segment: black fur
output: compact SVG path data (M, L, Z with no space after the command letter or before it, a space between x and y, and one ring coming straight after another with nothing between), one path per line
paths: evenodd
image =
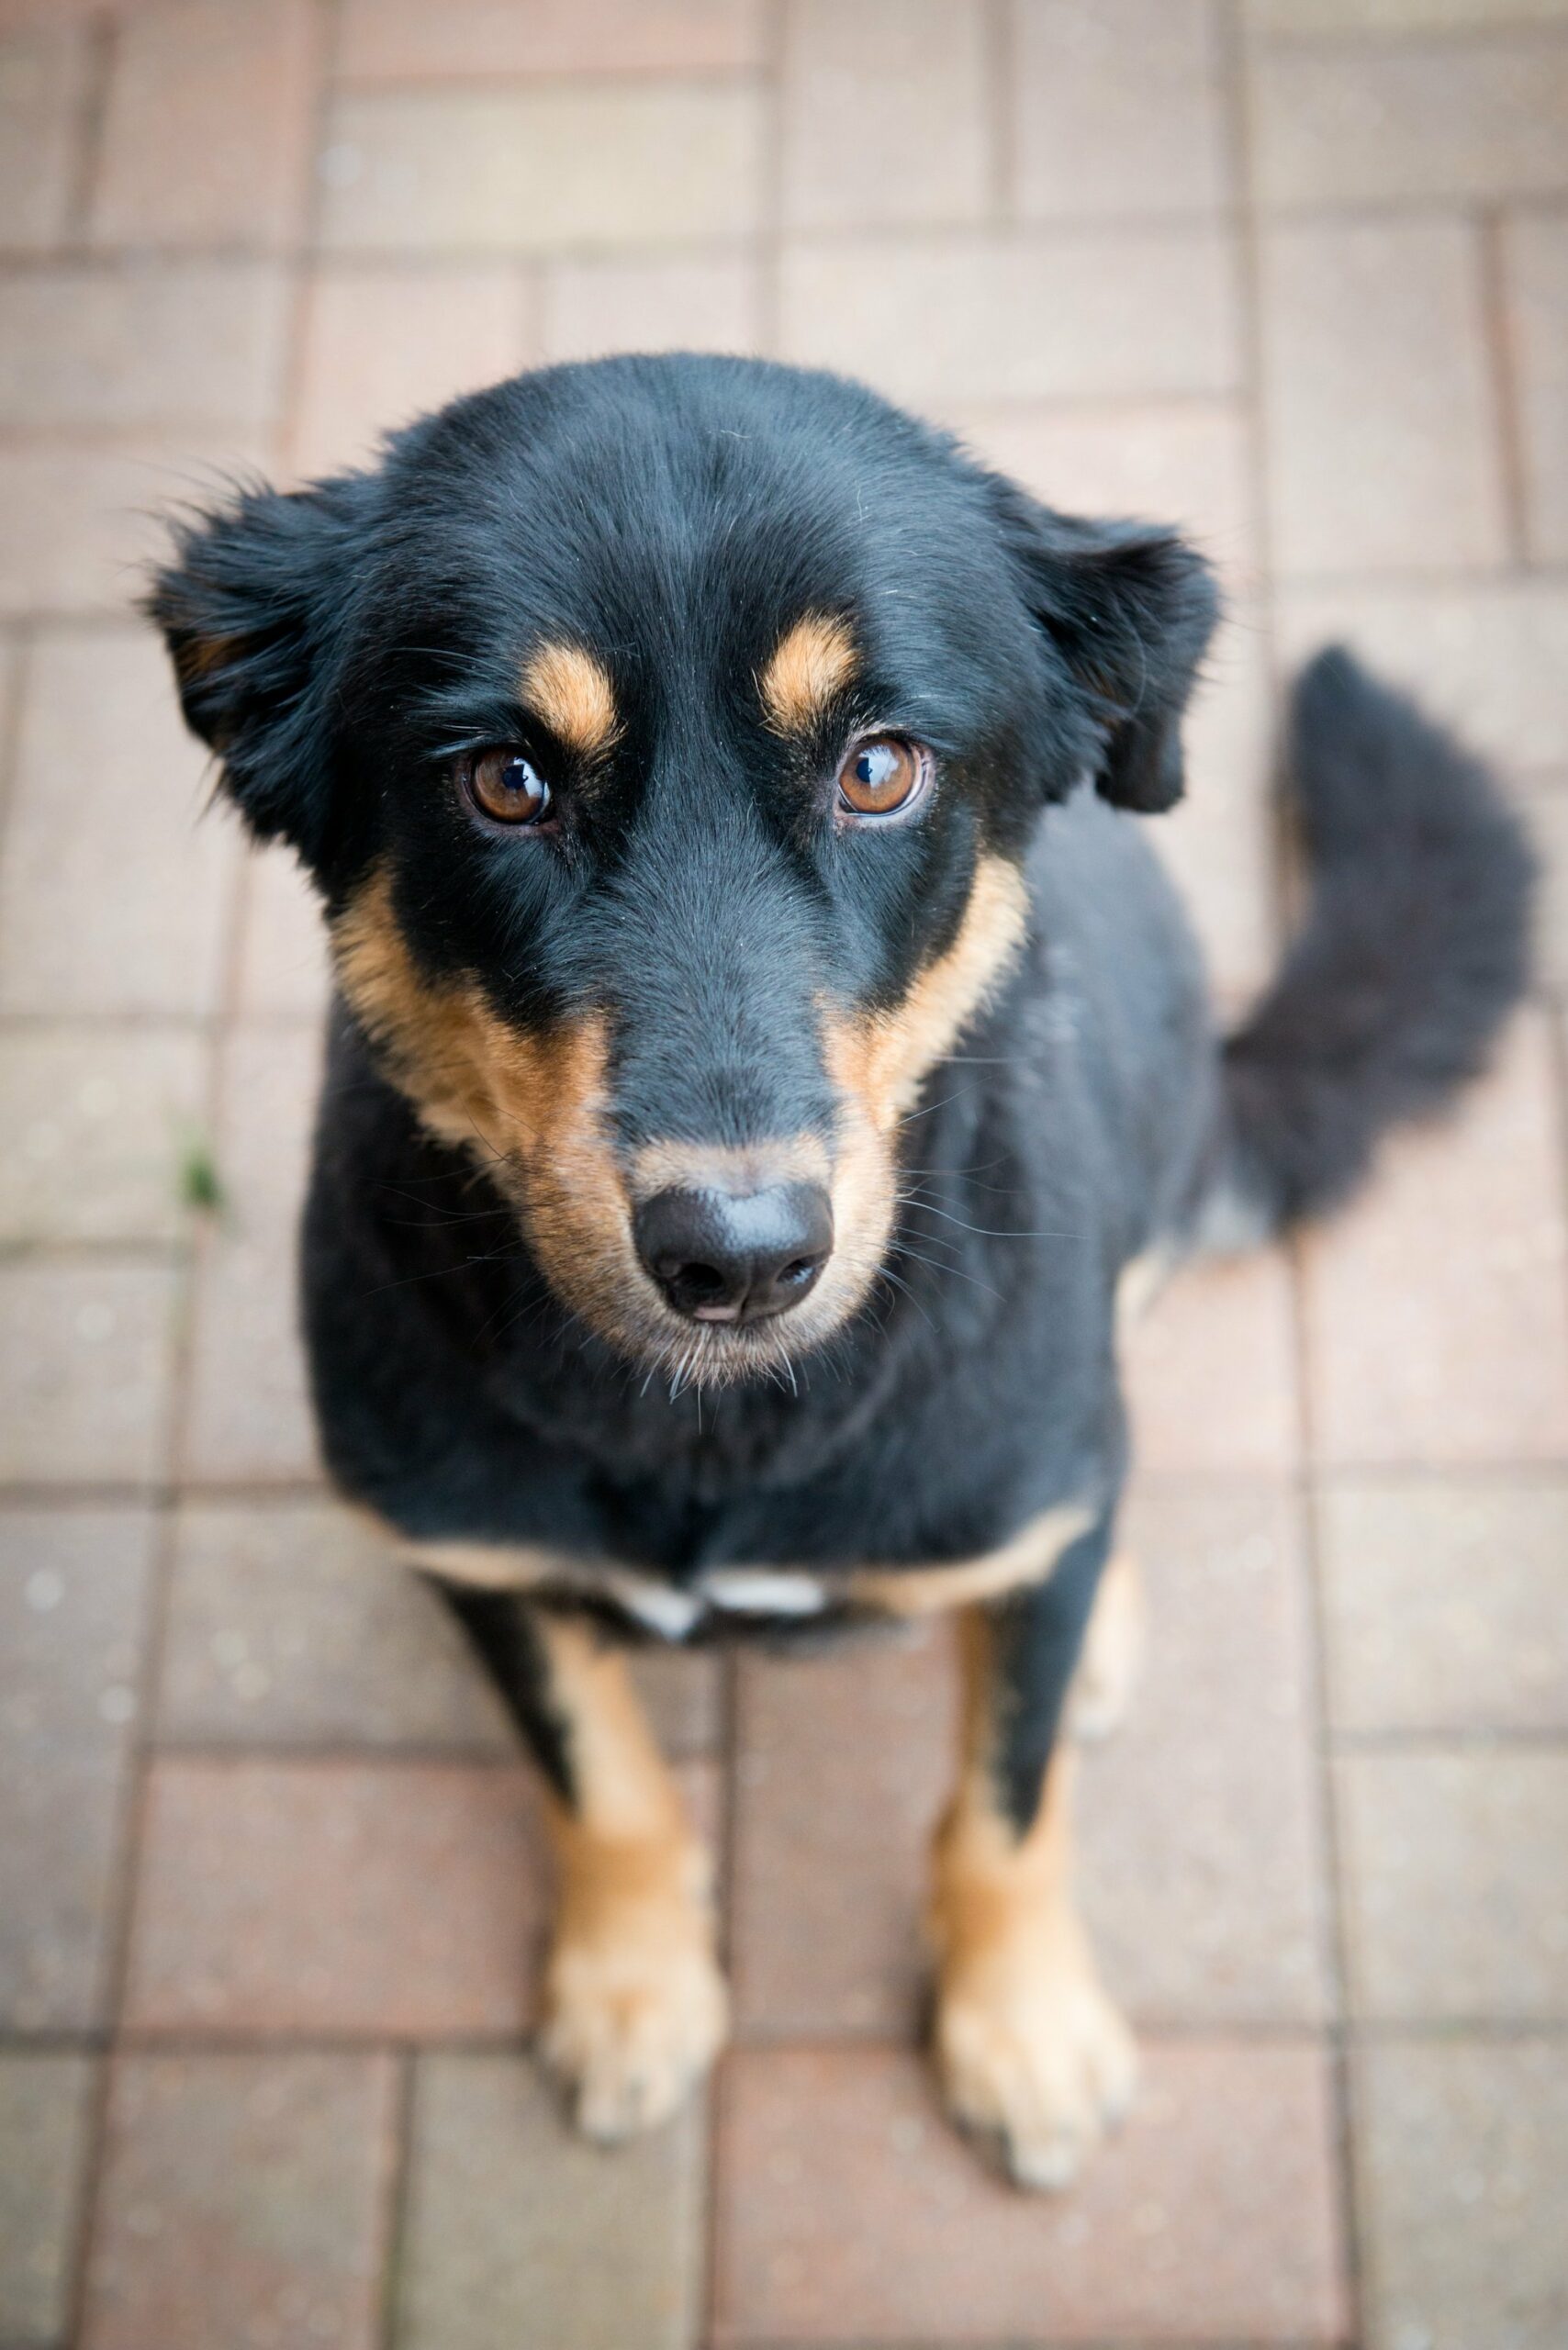
M1361 1181L1383 1131L1439 1106L1479 1069L1502 1019L1524 988L1533 863L1522 834L1478 762L1400 694L1371 677L1342 648L1321 653L1297 681L1283 760L1287 790L1300 822L1311 879L1305 926L1265 999L1225 1049L1226 1089L1235 1136L1234 1181L1240 1201L1272 1225L1333 1208Z
M305 1311L321 1439L335 1479L409 1536L532 1544L689 1587L722 1563L922 1568L989 1551L1053 1505L1087 1504L1101 1528L1042 1617L1014 1610L1026 1695L1006 1800L1020 1819L1048 1744L1124 1471L1126 1442L1113 1340L1116 1278L1134 1255L1193 1237L1217 1189L1240 1183L1265 1222L1339 1198L1389 1120L1426 1107L1472 1071L1521 979L1527 857L1478 768L1339 655L1309 671L1297 703L1293 768L1316 879L1308 924L1271 995L1221 1058L1183 917L1129 811L1160 810L1181 791L1180 719L1215 613L1207 569L1168 532L1053 515L870 394L834 379L745 362L666 358L548 371L464 402L395 439L381 469L289 498L257 494L187 530L151 599L180 667L185 709L256 833L292 841L336 910L379 867L418 970L477 986L499 1020L536 1034L597 1009L613 1021L616 1147L806 1133L836 1148L842 1108L816 1039L823 1002L867 1022L898 1004L958 937L981 856L1020 867L1030 909L1024 950L900 1130L901 1204L878 1282L834 1337L782 1376L704 1392L631 1359L556 1293L507 1189L481 1155L431 1137L349 1011L336 1008L305 1231ZM812 742L787 746L764 724L756 679L782 630L812 610L845 617L863 660ZM874 722L931 744L941 782L917 820L870 837L835 830L829 785L844 740ZM543 637L594 646L612 674L622 733L591 775L518 703L521 659ZM453 781L455 753L517 741L559 781L560 819L549 842L498 838L471 819Z

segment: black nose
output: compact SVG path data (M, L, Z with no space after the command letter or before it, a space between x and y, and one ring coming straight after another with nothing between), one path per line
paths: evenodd
M700 1321L734 1324L783 1312L801 1300L813 1286L834 1246L832 1207L825 1191L812 1182L795 1182L741 1195L715 1190L666 1190L647 1200L636 1212L633 1229L640 1258L677 1311Z

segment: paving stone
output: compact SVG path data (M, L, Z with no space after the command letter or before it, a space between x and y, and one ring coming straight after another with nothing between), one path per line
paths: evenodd
M0 1033L0 1241L151 1240L176 1238L185 1225L179 1180L182 1151L200 1120L207 1056L203 1040L191 1030L169 1027L126 1030L54 1024Z
M1489 1074L1453 1115L1428 1130L1397 1136L1385 1146L1374 1186L1340 1218L1311 1234L1303 1248L1313 1439L1320 1459L1339 1466L1419 1461L1457 1465L1560 1459L1568 1449L1568 1243L1562 1194L1559 1118L1549 1030L1539 1013L1516 1019Z
M170 1430L174 1322L180 1278L170 1265L23 1260L0 1265L0 1326L6 1333L0 1357L0 1481L47 1483L155 1483L165 1473Z
M293 443L296 468L309 476L368 460L382 434L464 394L516 374L530 355L530 301L521 274L503 264L454 269L435 266L372 269L325 264L313 274L307 290L301 384Z
M16 2031L86 2030L103 2021L106 1964L112 1941L125 1792L153 1546L153 1520L129 1510L31 1511L8 1507L0 1516L0 1876L7 1894L0 1913L0 2018Z
M747 85L715 83L431 95L345 95L334 108L321 160L324 243L342 251L414 252L447 249L534 252L580 245L649 244L747 234L757 223L761 185L760 95Z
M396 2061L387 2054L131 2054L120 2057L113 2074L100 2211L89 2268L83 2350L210 2350L218 2344L324 2344L344 2350L371 2350L380 2340L378 2316L397 2090Z
M981 459L1061 510L1092 516L1130 516L1181 528L1226 573L1249 582L1257 561L1256 522L1252 509L1249 425L1245 410L1235 400L1193 400L1120 407L1112 414L1097 403L1025 407L954 406L939 417Z
M127 2015L137 2030L256 2034L329 2032L364 2036L511 2035L528 2020L542 1909L543 1852L534 1800L524 1773L489 1763L186 1759L168 1754L153 1768L132 1945Z
M1327 33L1382 35L1391 33L1475 28L1494 30L1503 24L1529 25L1568 21L1568 0L1244 0L1246 14L1261 32L1312 37Z
M1348 206L1381 201L1459 201L1559 192L1568 185L1568 43L1502 39L1263 51L1258 61L1252 103L1258 193L1265 203Z
M307 185L319 17L309 0L163 0L129 10L118 33L95 173L90 233L97 243L281 244L301 228Z
M0 617L87 613L123 616L142 584L146 566L168 550L165 514L174 507L222 498L233 476L268 465L269 446L258 436L237 433L226 440L185 433L174 441L148 435L111 448L32 442L0 449L0 505L8 524L0 546Z
M280 399L288 287L282 267L265 262L191 260L60 265L0 281L0 425L27 430L178 428L197 431L267 425Z
M1504 230L1505 279L1512 357L1518 380L1526 494L1524 504L1525 538L1531 555L1543 562L1568 562L1568 223L1552 217L1510 218Z
M1236 386L1239 372L1234 254L1226 239L1213 229L1197 228L996 237L960 233L788 243L781 259L781 356L860 375L894 398L914 403L1226 393Z
M1329 1482L1319 1492L1316 1515L1328 1639L1330 1704L1336 1727L1351 1731L1568 1730L1568 1480L1491 1476Z
M674 73L759 65L764 54L762 0L532 0L523 8L507 0L446 0L437 18L421 0L345 0L340 39L339 69L351 81L474 79L517 74Z
M882 2050L741 2052L726 2068L721 2109L715 2344L722 2350L760 2344L948 2343L1244 2340L1254 2344L1338 2341L1346 2322L1334 2207L1332 2130L1324 2063L1315 2049L1188 2042L1147 2048L1147 2082L1129 2124L1067 2197L1025 2196L1002 2183L944 2120L924 2070L913 2056Z
M304 1023L323 1018L330 990L320 901L291 853L278 847L253 850L246 859L237 984L237 1013L241 1023L274 1019Z
M354 1514L332 1505L292 1502L261 1506L194 1502L178 1514L163 1654L160 1732L174 1741L449 1746L508 1753L512 1734L450 1619L419 1577L398 1561L394 1546Z
M78 148L86 88L87 42L82 25L40 21L0 38L0 246L20 250L44 250L62 241L69 227Z
M724 1743L725 1670L723 1659L716 1651L663 1649L656 1646L636 1651L630 1660L633 1681L662 1751L671 1758L699 1758L716 1754ZM718 1796L712 1796L716 1826Z
M209 1012L216 1003L239 835L221 815L201 817L203 753L182 728L162 651L146 632L97 630L43 636L30 649L0 880L0 1010L61 1017L114 1012L185 1016ZM93 822L62 805L62 777L91 778Z
M1110 1986L1139 2020L1213 2024L1317 2021L1327 2010L1328 1929L1321 1892L1323 1867L1301 1539L1294 1508L1282 1490L1139 1488L1120 1537L1142 1564L1149 1608L1147 1668L1117 1736L1088 1750L1079 1783L1080 1874L1088 1921Z
M1568 743L1568 589L1545 580L1404 588L1350 586L1314 591L1286 587L1277 606L1281 651L1292 666L1327 642L1347 642L1365 662L1422 698L1431 712L1455 726L1480 752L1528 769L1562 769Z
M1182 1270L1130 1327L1122 1344L1124 1375L1131 1411L1135 1456L1143 1473L1226 1471L1288 1472L1297 1458L1297 1410L1292 1304L1287 1263L1278 1252L1262 1253Z
M949 1639L943 1627L911 1645L857 1644L811 1660L744 1655L739 1659L732 1942L736 2012L742 2030L764 2035L913 2031L929 1969L923 1928L929 1840L955 1768L957 1683Z
M1568 1831L1568 1751L1473 1750L1456 1752L1368 1752L1342 1755L1337 1764L1352 2003L1361 2017L1404 2022L1521 2021L1568 2017L1568 1886L1561 1863Z
M1019 206L1025 218L1042 218L1207 210L1228 195L1227 145L1223 117L1218 12L1210 0L1014 0L1010 119Z
M589 258L547 263L543 290L542 356L551 362L596 357L618 351L692 350L750 352L761 341L761 286L758 263L750 255L720 253L654 259Z
M988 21L983 8L940 0L790 0L785 13L781 90L783 219L797 229L980 221L989 211Z
M1559 997L1568 996L1568 789L1561 778L1548 782L1518 787L1512 796L1523 816L1538 862L1540 883L1534 937L1534 968L1537 985Z
M224 1205L203 1237L193 1326L184 1453L186 1472L199 1479L308 1478L317 1472L317 1455L298 1330L297 1237L316 1100L321 1041L315 1027L241 1028L226 1045L214 1158Z
M1509 2350L1556 2350L1568 2330L1568 2241L1561 2225L1562 2181L1568 2173L1568 2053L1560 2042L1524 2040L1504 2044L1404 2044L1363 2049L1357 2062L1358 2152L1366 2244L1364 2281L1372 2350L1470 2350L1483 2343Z
M62 2340L66 2331L86 2154L93 2066L86 2057L67 2052L9 2050L0 2053L0 2339L24 2346Z
M505 2350L537 2338L560 2350L682 2350L696 2338L701 2234L702 2154L699 2115L690 2108L674 2124L609 2151L591 2145L566 2123L558 2097L525 2056L431 2053L417 2058L407 2214L399 2275L397 2350Z
M1297 224L1268 231L1261 245L1263 372L1275 561L1283 572L1431 571L1499 565L1507 554L1499 442L1486 351L1479 229L1467 220L1428 219Z

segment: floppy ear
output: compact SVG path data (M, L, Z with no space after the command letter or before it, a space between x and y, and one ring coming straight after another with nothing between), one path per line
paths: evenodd
M1184 780L1180 733L1182 717L1218 612L1218 596L1208 562L1174 532L1133 521L1092 522L1057 513L1000 480L995 486L1007 546L1023 578L1025 603L1089 699L1096 749L1091 761L1096 789L1111 803L1145 813L1167 810L1181 798Z
M330 724L332 690L346 641L345 614L372 483L366 476L346 476L297 493L248 490L231 507L175 526L174 559L156 573L143 607L162 632L174 664L185 722L222 760L223 781L258 839L288 839L308 864L318 866L327 844L330 812Z

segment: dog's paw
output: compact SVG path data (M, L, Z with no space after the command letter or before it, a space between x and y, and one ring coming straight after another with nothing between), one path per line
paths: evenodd
M1117 1553L1105 1568L1069 1701L1068 1727L1079 1740L1092 1741L1110 1736L1121 1725L1141 1671L1146 1643L1146 1615L1141 1579L1134 1560L1126 1553Z
M713 1954L710 1924L703 1908L674 1897L668 1901L609 1906L595 1918L591 1931L565 1931L555 1943L547 1974L541 2053L571 2092L577 2124L589 2136L608 2143L655 2126L672 2115L704 2075L723 2042L727 2026L727 1993Z
M1126 2112L1137 2083L1137 2055L1130 2031L1102 1988L1080 1938L1073 1934L1041 1946L1033 1938L951 1968L941 1987L935 2026L936 2057L949 2109L964 2127L998 2141L1009 2172L1019 2186L1051 2190L1069 2185L1100 2140Z

